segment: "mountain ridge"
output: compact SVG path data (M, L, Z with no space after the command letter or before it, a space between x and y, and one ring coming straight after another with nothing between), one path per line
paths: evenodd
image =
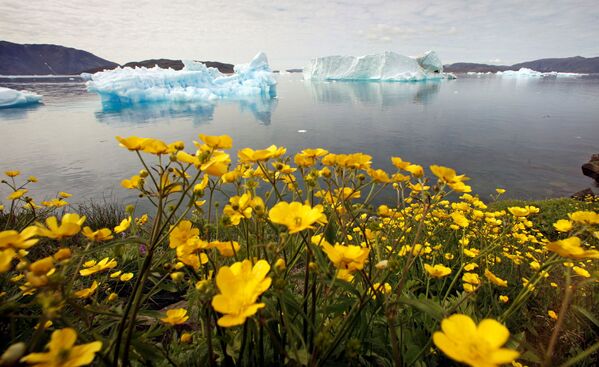
M599 57L586 58L581 56L573 56L575 57L557 58L548 58L540 59L518 63L511 65L494 65L478 63L469 63L461 62L444 65L444 71L456 73L477 72L493 72L509 70L518 70L521 68L527 68L541 72L562 72L590 74L599 73Z

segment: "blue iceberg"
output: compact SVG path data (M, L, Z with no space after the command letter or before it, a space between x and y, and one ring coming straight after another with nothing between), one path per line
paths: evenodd
M32 92L26 91L20 91L4 87L0 87L0 108L23 106L32 104L41 103L42 96Z
M209 67L202 63L193 61L183 61L185 67L181 70L163 69L158 67L150 68L120 68L96 73L92 75L85 75L87 89L100 95L104 103L117 104L128 104L165 101L179 102L213 101L221 99L241 99L253 96L276 96L276 82L265 54L260 51L250 63L235 65L233 74L228 75L222 73L215 68Z
M308 80L343 80L366 81L417 81L451 79L455 78L454 74L443 73L443 65L437 54L433 51L426 52L422 57L414 58L388 51L380 54L369 55L357 57L351 56L330 56L313 59L303 70L304 78Z

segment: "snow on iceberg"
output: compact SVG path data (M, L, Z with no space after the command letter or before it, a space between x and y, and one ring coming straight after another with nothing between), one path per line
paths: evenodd
M313 59L304 69L303 74L305 79L312 80L334 80L379 81L413 81L436 80L451 78L455 78L455 76L443 73L443 64L434 51L428 51L420 58L413 58L388 51L384 53L357 57L351 56L330 56Z
M26 91L20 91L8 88L0 87L0 108L22 106L41 102L42 96L32 92Z
M202 63L191 61L183 61L185 67L181 70L163 69L158 67L150 68L120 68L96 73L90 76L86 75L89 79L86 83L88 91L98 93L101 97L103 102L122 104L165 101L182 102L209 100L245 98L250 96L265 95L272 97L276 95L276 81L270 68L265 53L259 52L250 63L235 65L233 74L229 75L223 74L215 68L209 67Z
M499 71L495 74L503 77L518 78L533 78L554 77L558 78L565 77L578 77L583 76L588 74L569 73L563 72L554 72L556 71L548 72L541 72L537 71L527 68L521 68L516 71L512 70L502 71L504 72Z

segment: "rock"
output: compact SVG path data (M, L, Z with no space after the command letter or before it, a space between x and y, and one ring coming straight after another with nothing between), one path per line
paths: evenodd
M584 175L593 178L598 184L599 182L599 154L593 154L589 162L586 163L582 165L582 171Z
M590 189L592 188L586 188L586 189L579 191L570 196L572 197L571 198L584 201L585 199L586 198L590 196L593 197L595 196L594 192Z

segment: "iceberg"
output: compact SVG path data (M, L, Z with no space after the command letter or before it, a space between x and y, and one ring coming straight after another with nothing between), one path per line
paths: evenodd
M564 77L568 78L585 76L586 74L573 73L559 72L551 71L553 72L541 72L537 71L527 68L521 68L516 71L512 70L502 71L504 72L499 71L495 74L502 77L519 78L534 78L553 77L560 78Z
M414 58L389 51L380 54L368 55L358 57L350 56L330 56L315 58L304 68L303 73L305 80L344 80L367 81L416 81L435 80L456 78L452 75L443 73L443 64L434 51L428 51L422 57Z
M26 91L20 91L4 87L0 87L0 108L14 107L19 106L23 106L37 103L41 103L42 96L32 92Z
M120 104L167 101L176 102L211 101L222 99L236 99L259 95L272 97L276 96L276 81L270 68L266 55L260 51L250 63L235 65L233 74L228 75L222 73L216 68L208 67L203 63L192 61L183 61L185 67L181 70L163 69L156 66L152 68L132 68L128 67L99 72L92 75L81 75L88 80L86 84L88 92L95 92L101 96L103 103Z

